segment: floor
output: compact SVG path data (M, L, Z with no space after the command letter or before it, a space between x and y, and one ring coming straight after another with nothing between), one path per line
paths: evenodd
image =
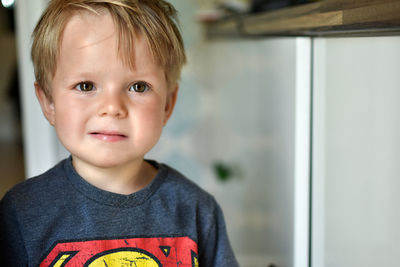
M24 174L23 151L21 143L17 142L0 142L0 188L0 198L2 198L6 192L10 189L16 184L24 180L25 175Z

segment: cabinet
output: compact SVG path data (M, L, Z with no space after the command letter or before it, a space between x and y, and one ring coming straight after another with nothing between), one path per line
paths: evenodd
M309 136L300 136L292 129L297 144L310 144L311 148L308 158L310 165L306 166L295 157L293 166L309 167L309 188L294 187L293 195L310 193L310 209L295 206L294 214L308 214L311 221L293 219L295 236L297 231L304 231L300 223L309 222L309 241L301 244L310 250L305 261L295 256L305 252L293 248L293 260L290 264L279 262L284 266L350 267L355 266L399 266L397 256L400 251L400 246L395 242L398 238L396 227L400 219L397 177L400 170L397 166L400 122L397 115L400 111L396 102L400 95L400 88L398 74L400 70L400 39L399 35L400 1L337 1L331 0L257 15L232 17L205 26L210 39L228 39L234 42L243 38L249 38L254 42L277 39L281 37L307 36L311 43L310 96L309 116L311 120ZM301 109L296 108L295 116L300 124L307 125L307 116L301 117ZM277 69L264 66L264 75L267 77ZM295 66L299 72L308 66L301 64ZM284 207L276 203L275 210ZM297 175L293 175L291 180L295 183ZM295 91L300 94L308 91Z
M357 266L371 267L376 266L394 267L399 265L398 255L400 247L397 241L399 237L397 227L400 222L400 210L398 206L400 199L398 192L399 185L398 178L400 171L398 161L400 154L399 149L400 120L398 115L400 110L397 100L400 96L400 80L398 74L400 70L400 37L369 37L365 38L323 38L314 40L313 89L313 108L312 199L312 266L331 267L340 266L344 267Z

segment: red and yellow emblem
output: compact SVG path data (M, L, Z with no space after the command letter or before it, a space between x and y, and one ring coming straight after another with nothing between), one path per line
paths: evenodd
M134 238L122 239L82 241L58 243L41 263L40 267L83 266L92 267L103 266L114 267L125 266L148 267L189 266L191 267L198 266L198 257L197 244L191 239L187 237L171 237L167 238Z

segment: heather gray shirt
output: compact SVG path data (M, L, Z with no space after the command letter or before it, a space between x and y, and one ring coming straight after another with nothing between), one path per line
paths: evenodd
M114 264L121 267L126 262L145 264L152 266L209 266L238 266L228 240L222 211L212 196L173 169L165 165L151 162L158 170L157 176L146 188L127 196L104 191L89 184L75 172L70 158L63 161L42 175L28 180L14 187L0 202L0 266L65 266L88 266L92 263Z

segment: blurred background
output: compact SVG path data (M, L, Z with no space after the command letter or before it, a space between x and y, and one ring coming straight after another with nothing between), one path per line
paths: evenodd
M201 22L213 20L237 12L258 12L306 2L302 1L244 1L170 0L178 10L189 63L183 69L177 107L159 143L148 156L169 164L183 173L215 196L223 208L231 243L242 267L286 266L307 267L399 266L400 246L397 241L400 237L397 227L400 223L399 188L400 125L398 100L400 96L400 41L399 36L345 38L275 37L226 39L222 38L207 39ZM34 95L32 67L29 54L32 30L46 4L47 0L20 0L14 6L3 0L0 9L0 125L1 164L0 197L15 183L43 172L68 155L58 142L53 130L44 119Z
M0 198L9 189L17 183L24 180L24 166L22 148L21 121L18 76L16 49L16 45L14 15L14 11L10 2L10 7L6 1L2 1L2 5L0 8L0 58L1 62L0 67L0 154L0 171L1 175L0 186Z

